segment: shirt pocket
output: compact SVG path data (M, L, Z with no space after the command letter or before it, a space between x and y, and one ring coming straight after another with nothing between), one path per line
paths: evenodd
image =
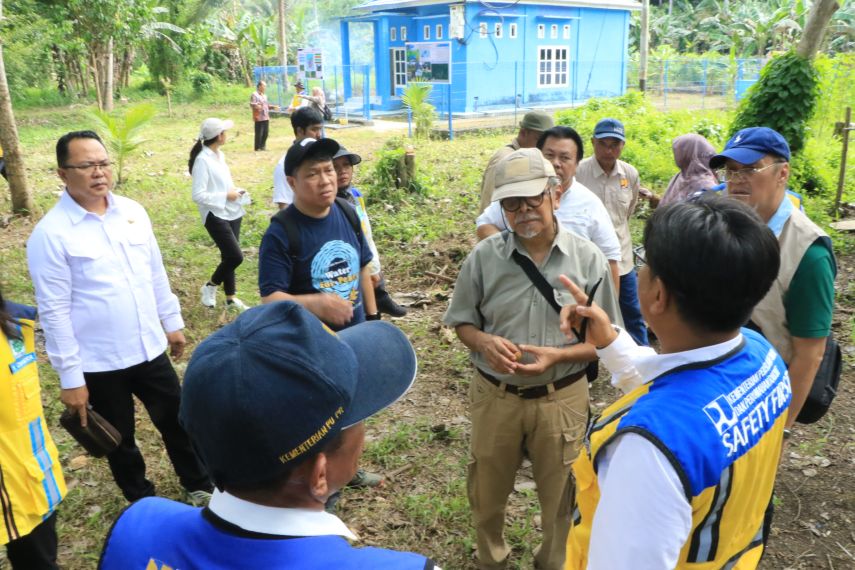
M68 263L73 280L84 284L88 288L97 288L99 283L112 288L112 261L106 246L91 239L80 239L67 244Z
M144 228L134 228L128 232L126 241L123 244L128 264L132 271L138 275L144 275L150 273L151 244L150 235Z
M42 408L40 394L40 386L36 363L31 363L12 376L14 389L13 393L16 419L19 427L42 415Z

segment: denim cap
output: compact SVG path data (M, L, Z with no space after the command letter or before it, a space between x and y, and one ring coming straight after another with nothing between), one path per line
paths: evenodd
M542 193L551 179L557 176L551 163L544 158L540 150L536 148L524 148L513 152L496 164L494 180L495 189L491 201L499 201L506 198L515 197L527 197L536 196Z
M535 131L542 132L552 128L554 124L552 117L547 113L540 111L530 111L524 115L519 125L520 127Z
M324 138L319 140L312 138L306 138L293 144L287 152L284 164L284 171L287 176L293 176L295 172L304 161L319 156L327 156L331 158L339 152L341 146L335 140L328 138Z
M791 156L789 146L785 138L779 132L767 127L751 127L740 130L727 142L723 151L711 158L709 164L712 169L717 169L723 166L728 158L742 164L747 165L754 164L765 156L771 154L789 161Z
M611 118L606 118L601 120L596 124L593 135L595 139L615 138L625 142L625 131L623 123L617 119Z
M408 391L415 378L417 367L415 351L404 333L390 323L379 321L365 322L335 333L299 304L287 300L251 308L207 338L196 348L185 373L179 418L217 487L232 484L250 485L273 479L319 453L340 431L360 422L392 404Z

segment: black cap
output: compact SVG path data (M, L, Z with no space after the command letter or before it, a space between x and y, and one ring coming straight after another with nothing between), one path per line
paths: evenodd
M345 156L349 158L351 165L357 165L362 161L361 157L357 154L347 150L345 147L341 146L339 150L333 157L334 160Z
M339 151L340 145L335 140L328 138L318 140L311 138L307 138L295 143L287 150L284 166L284 171L287 176L292 176L303 161L318 156L327 156L331 158Z

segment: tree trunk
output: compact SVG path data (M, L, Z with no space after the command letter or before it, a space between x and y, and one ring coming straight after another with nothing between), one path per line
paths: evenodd
M60 50L56 44L51 46L52 59L55 69L55 75L59 92L64 95L67 94L68 89L67 82L67 70L62 58Z
M101 75L98 64L97 57L93 50L90 53L90 64L96 95L97 103L100 110L104 111L104 105L102 97L102 93L100 75Z
M840 7L837 0L817 0L813 5L801 39L796 48L796 53L800 56L807 59L812 59L816 54L820 48L828 24L832 16Z
M287 56L286 33L286 22L287 0L277 0L279 12L278 26L279 48L279 65L283 67L282 79L283 81L283 90L287 91L289 88L287 70Z
M106 71L104 79L104 87L102 95L102 99L104 103L104 111L109 112L113 111L114 77L114 41L111 36L108 41L105 57L105 65Z
M4 150L4 157L12 202L12 212L29 215L33 212L34 206L19 145L17 129L13 111L10 93L8 87L3 56L2 43L0 43L0 145ZM0 0L0 18L2 18L2 0Z

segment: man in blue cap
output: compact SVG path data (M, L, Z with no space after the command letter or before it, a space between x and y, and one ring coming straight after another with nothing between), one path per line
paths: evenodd
M637 275L633 261L632 239L628 221L637 206L640 186L638 171L631 165L619 159L626 142L624 125L616 118L604 118L596 124L592 139L594 155L581 161L575 175L578 182L592 191L604 204L609 214L621 246L621 260L618 265L620 280L619 300L622 317L627 331L638 345L648 345L647 328L641 314L637 290Z
M738 131L727 143L724 150L709 161L712 169L720 169L726 184L726 195L751 205L775 234L780 244L781 265L777 280L770 291L752 313L751 320L778 351L787 364L793 393L787 427L792 426L804 404L823 357L827 338L830 334L834 302L834 284L836 265L830 237L786 198L790 155L789 145L782 135L768 127L753 127Z
M199 509L161 498L139 500L119 517L106 541L100 566L103 570L134 568L179 568L183 570L221 568L305 569L314 568L357 569L361 568L434 569L433 562L421 555L374 548L354 548L348 541L357 539L340 519L323 511L327 498L351 480L363 449L365 434L364 420L398 400L411 386L417 370L415 352L404 334L390 323L369 322L335 333L295 302L280 302L253 308L202 342L194 353L185 375L180 418L218 487L207 508Z

